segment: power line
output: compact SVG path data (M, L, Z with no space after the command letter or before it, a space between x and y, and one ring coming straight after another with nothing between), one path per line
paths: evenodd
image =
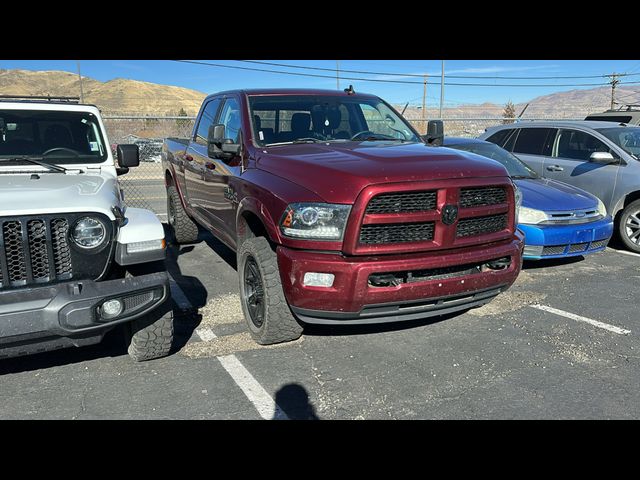
M597 75L575 76L487 76L455 75L447 73L446 78L489 79L523 79L527 80L546 79L575 79L598 78L607 78L607 74ZM335 71L335 69L319 67L315 67L287 64L272 62L248 60L236 60L234 61L249 63L300 69L308 70L327 71ZM384 75L404 77L411 77L422 78L425 74L381 72L358 70L351 70L341 69L342 72L373 75ZM640 73L633 74L629 73L623 75L640 75Z
M187 63L216 67L245 70L298 76L320 78L328 78L335 79L335 75L330 75L312 74L255 68L198 61L182 60L172 60L176 62ZM447 82L446 85L451 86L465 86L488 87L525 87L529 88L542 87L568 87L591 86L603 86L608 85L608 82L604 83L562 84L506 84L490 83L486 84L480 83L463 83ZM373 82L421 85L423 82L419 81L399 80L377 79L350 77L341 77L341 79L368 82Z

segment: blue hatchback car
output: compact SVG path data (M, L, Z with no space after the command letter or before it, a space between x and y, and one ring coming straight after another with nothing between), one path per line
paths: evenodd
M498 161L505 166L521 193L522 201L518 216L518 228L525 233L524 260L536 260L584 255L604 250L613 232L613 220L607 213L604 204L596 197L585 191L564 183L553 180L541 178L523 162L509 152L492 143L476 139L449 137L445 137L443 146L473 153Z

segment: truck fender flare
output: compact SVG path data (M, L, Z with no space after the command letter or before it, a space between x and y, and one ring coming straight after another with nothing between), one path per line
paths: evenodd
M281 242L280 233L276 221L274 221L268 209L264 205L264 204L255 198L247 197L240 202L237 209L236 220L236 232L240 241L242 234L239 227L242 223L241 221L244 214L247 212L251 213L257 217L263 224L270 240L275 243L280 244Z

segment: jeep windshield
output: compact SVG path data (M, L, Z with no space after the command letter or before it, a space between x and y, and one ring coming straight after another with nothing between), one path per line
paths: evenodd
M420 139L410 125L388 105L379 98L337 95L283 95L279 96L249 96L249 101L255 142L261 146L268 146L299 143L365 141L419 142Z
M0 109L0 162L13 162L32 163L28 159L53 164L76 164L101 163L107 159L107 152L96 115L86 112L39 110L18 110Z
M632 155L637 159L640 158L640 127L615 127L611 128L597 129L597 131L606 137L628 153Z

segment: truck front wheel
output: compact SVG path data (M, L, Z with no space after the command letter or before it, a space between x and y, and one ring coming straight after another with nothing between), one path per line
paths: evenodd
M179 244L196 242L198 238L198 228L196 223L189 217L184 209L175 186L169 186L167 189L167 200L168 222L175 241Z
M303 329L293 315L285 298L280 278L276 255L267 239L263 237L253 237L245 240L238 251L238 269L240 280L240 293L242 309L250 332L254 340L258 343L264 345L272 344L295 340L301 336Z

